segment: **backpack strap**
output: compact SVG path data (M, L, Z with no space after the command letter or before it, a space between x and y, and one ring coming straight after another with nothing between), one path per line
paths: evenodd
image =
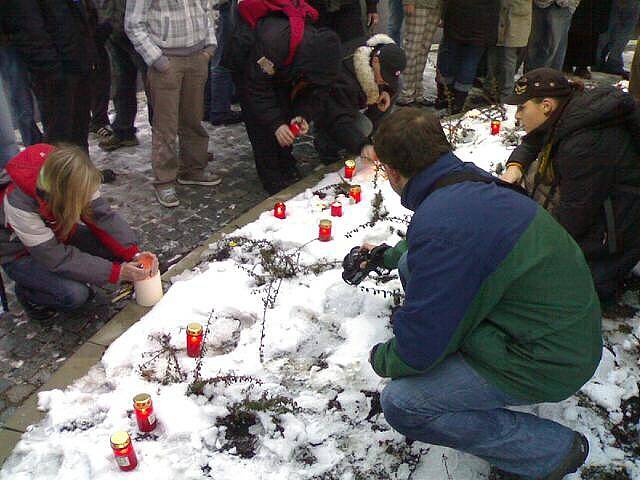
M466 170L457 171L442 177L434 183L427 193L428 195L441 188L451 185L464 182L476 182L488 184L493 183L500 187L509 189L523 195L528 196L526 190L519 185L509 183L494 177L490 177L465 169Z

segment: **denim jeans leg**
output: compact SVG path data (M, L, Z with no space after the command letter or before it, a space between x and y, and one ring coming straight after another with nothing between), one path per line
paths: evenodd
M544 65L557 70L562 70L566 54L568 43L568 35L571 24L572 14L569 8L563 8L553 5L550 8L549 52L548 65Z
M404 18L404 9L402 0L388 0L388 8L389 15L387 31L389 36L394 40L397 45L402 45L402 29Z
M229 113L231 109L231 104L234 88L231 72L221 64L225 44L229 41L233 22L232 15L232 8L235 8L235 2L228 2L221 5L219 11L220 15L216 36L218 45L211 63L210 86L211 97L210 104L210 119L214 121L216 117Z
M34 115L34 99L32 94L27 70L25 65L15 49L10 46L0 48L0 72L5 82L6 87L11 110L13 114L14 124L20 132L23 144L28 146L42 142L42 134L35 122Z
M437 59L437 66L439 81L446 85L452 85L456 78L460 64L460 44L445 37L442 40L439 49Z
M5 94L2 78L0 75L0 169L3 169L7 162L16 155L18 154L19 150L16 142L11 115L11 112Z
M614 0L612 7L609 25L608 39L606 55L603 55L604 67L608 72L620 72L624 70L624 64L622 55L629 41L632 37L640 15L640 3L636 0Z
M461 354L457 353L448 357L430 371L421 375L398 378L389 383L381 394L381 405L387 421L393 428L409 438L426 443L445 446L475 455L503 470L527 477L542 478L558 467L570 450L574 437L574 431L555 422L526 413L509 410L505 406L526 404L510 397L489 383L468 364Z
M18 298L36 304L62 310L73 310L83 305L89 299L89 288L83 283L65 278L46 269L29 255L3 265L5 272L16 283L16 294Z
M115 113L115 117L112 126L115 135L120 139L132 139L135 135L136 130L134 126L137 112L137 76L138 70L132 58L130 53L122 43L127 41L123 39L122 41L110 40L107 44L107 48L111 56L114 73L114 94L113 98Z
M473 45L462 45L459 48L458 60L459 58L458 70L455 79L454 88L459 91L469 92L473 86L473 84L478 66L486 47Z

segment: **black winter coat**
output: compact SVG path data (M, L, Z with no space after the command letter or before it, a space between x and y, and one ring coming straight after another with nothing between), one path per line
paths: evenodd
M640 112L631 96L611 87L601 87L590 91L573 94L557 122L552 134L543 138L532 132L512 154L508 163L518 163L526 169L536 158L543 147L551 141L552 146L551 155L560 200L553 211L554 215L579 244L592 268L597 287L613 279L624 277L640 258ZM611 199L613 231L607 227L606 200Z
M444 23L443 33L446 38L460 43L487 47L496 45L498 38L498 26L500 14L500 0L445 0L444 5L443 17Z
M240 19L230 42L230 47L225 53L225 65L235 71L234 79L250 111L243 114L251 116L252 121L268 127L273 133L281 124L287 124L294 115L291 103L294 87L304 84L309 88L319 85L328 85L338 76L340 57L340 44L335 33L327 29L306 25L302 41L297 49L291 65L284 64L289 54L290 32L289 19L278 15L270 15L260 20L254 31Z
M94 40L97 18L96 12L90 0L4 0L2 4L2 16L13 43L20 53L34 77L44 74L61 74L86 75L92 70L96 59L96 49Z

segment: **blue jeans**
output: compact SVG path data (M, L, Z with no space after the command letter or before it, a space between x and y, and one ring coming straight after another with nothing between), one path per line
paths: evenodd
M599 35L597 55L598 69L606 72L619 73L624 70L624 64L622 55L626 46L633 34L640 15L640 2L637 0L614 0L611 9L608 31Z
M471 90L476 75L476 71L486 47L459 43L450 39L443 38L439 48L437 60L437 68L442 82L449 86L453 85L456 90L467 92Z
M237 3L235 0L231 0L220 6L219 13L220 13L219 22L216 29L216 37L218 45L211 63L211 88L210 119L213 120L230 112L231 108L231 102L234 91L234 86L231 73L228 69L220 65L222 58L224 49L224 45L230 41L230 37L235 21Z
M529 71L538 68L545 67L562 70L566 53L568 41L568 34L571 24L572 12L567 8L561 8L554 4L546 8L540 8L534 4L533 9L532 27L525 69Z
M41 305L53 308L57 310L74 310L86 303L90 295L90 289L86 284L64 277L47 269L40 263L30 256L25 256L2 265L5 272L15 283L15 293L20 301L27 301L37 305ZM70 245L92 255L112 260L112 255L85 226L79 226L71 239Z
M26 67L15 49L10 46L0 47L0 73L5 83L10 104L14 120L13 124L20 132L23 144L28 146L42 142L42 134L36 124L34 118L34 103Z
M513 94L514 80L518 59L518 53L519 49L515 47L494 46L489 48L487 52L487 70L488 84L485 82L485 87L490 93L498 98Z
M527 403L511 397L489 383L469 365L460 353L448 357L435 367L422 375L398 378L387 385L381 395L381 405L387 422L396 430L408 438L430 444L444 446L477 456L505 471L531 478L545 477L558 467L570 451L575 433L570 429L555 422L527 413L513 411L503 407L523 405Z
M402 29L404 17L404 9L402 0L388 0L388 10L389 14L387 31L389 36L394 40L397 45L402 46Z
M0 169L3 169L7 162L16 155L18 154L19 150L16 141L11 115L11 111L7 100L5 94L2 78L0 75Z

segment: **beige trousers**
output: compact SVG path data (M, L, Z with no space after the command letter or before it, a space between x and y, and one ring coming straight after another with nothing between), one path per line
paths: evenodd
M192 176L203 172L207 164L207 154L209 138L201 123L204 109L204 88L208 74L208 56L201 51L188 56L169 56L170 66L166 72L160 72L153 68L148 69L148 79L154 111L152 130L152 165L156 185L173 183L177 176L187 175ZM176 136L179 140L179 155L177 149Z

